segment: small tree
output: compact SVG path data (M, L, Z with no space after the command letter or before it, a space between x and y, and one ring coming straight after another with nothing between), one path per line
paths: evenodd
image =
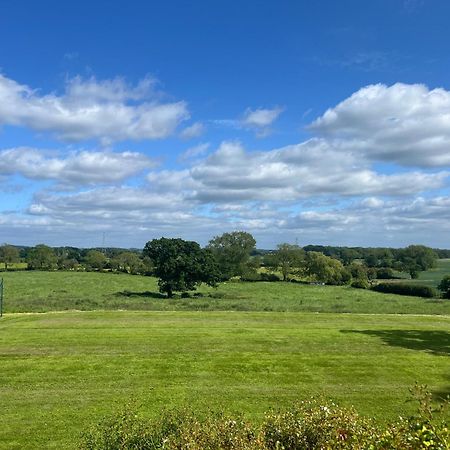
M351 281L351 273L343 266L341 262L335 259L318 252L307 252L305 260L305 272L311 279L328 284L344 284Z
M20 257L19 250L15 247L11 245L5 244L1 246L0 247L0 262L2 262L3 263L5 267L5 271L9 270L8 269L8 265L19 262Z
M180 239L175 239L161 238L150 241L144 246L143 254L151 259L154 265L154 273L159 279L158 283L160 291L166 293L169 298L173 296L174 291L182 291L195 290L198 285L205 283L211 286L215 286L219 279L219 274L217 265L211 252L206 249L201 249L198 243L191 241L187 241Z
M283 277L283 281L287 281L291 275L298 274L301 270L304 263L305 253L299 246L286 243L279 244L277 250L265 256L264 263L267 267L273 271L280 271Z
M450 299L450 275L448 275L443 278L438 286L438 288L442 293L443 298L445 298Z

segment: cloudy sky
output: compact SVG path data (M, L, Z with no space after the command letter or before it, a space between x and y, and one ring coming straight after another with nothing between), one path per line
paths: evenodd
M146 241L163 236L190 239L206 244L213 236L236 229L254 233L259 248L272 248L280 243L380 246L403 246L414 242L450 249L450 35L448 23L450 4L447 0L361 0L201 1L81 1L77 2L4 0L0 4L0 242L30 245L45 243L51 245L143 247Z

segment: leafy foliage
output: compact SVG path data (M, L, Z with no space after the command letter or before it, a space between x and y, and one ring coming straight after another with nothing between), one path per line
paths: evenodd
M105 267L107 263L107 259L105 255L101 252L97 250L89 250L84 259L84 261L88 269L100 270L104 268Z
M380 292L387 293L391 293L401 295L415 296L419 297L432 298L437 296L436 290L431 287L426 285L422 285L401 283L380 283L376 285L371 289Z
M52 248L43 244L40 244L29 250L27 260L29 269L48 270L56 268L57 258Z
M144 255L149 257L155 266L154 271L155 275L159 278L158 284L161 292L166 293L168 297L172 297L174 291L182 291L195 290L198 285L205 283L211 286L215 286L219 278L217 265L210 251L206 249L201 249L198 243L191 241L185 241L181 239L174 239L162 238L152 240L147 243L143 251Z
M345 284L351 280L351 273L343 266L341 262L333 258L324 255L318 252L307 252L305 260L305 274L316 281L334 285Z
M432 249L422 245L411 245L401 250L399 254L399 263L398 267L403 271L408 272L413 279L418 277L418 272L427 270L435 266L437 258L436 253Z
M297 403L287 410L267 413L261 426L254 425L240 417L233 417L226 414L213 412L202 418L189 410L183 409L165 413L159 419L152 422L146 421L137 414L134 408L129 406L115 418L105 420L84 434L81 446L81 450L148 450L159 449L176 450L181 449L202 450L206 449L263 450L331 450L335 449L350 450L370 449L375 450L417 450L421 449L446 450L450 449L450 432L446 423L440 416L438 411L431 408L431 396L420 386L415 389L420 403L417 415L407 418L400 418L395 422L382 427L373 420L359 415L354 409L342 408L332 402L320 402L313 400Z
M0 246L0 262L4 263L5 270L8 270L8 266L15 263L19 262L20 258L19 250L15 247L11 245L3 244L5 245Z
M245 273L251 252L255 249L256 241L250 233L242 231L235 231L230 233L225 233L220 236L214 237L209 243L207 247L213 254L217 261L222 279L228 279L234 276L240 276Z
M288 280L290 276L300 273L303 266L305 254L303 250L298 246L285 243L279 244L277 250L265 256L264 261L264 265L275 272L280 270L284 282Z
M450 275L446 275L441 281L438 286L438 288L442 293L444 298L450 299Z

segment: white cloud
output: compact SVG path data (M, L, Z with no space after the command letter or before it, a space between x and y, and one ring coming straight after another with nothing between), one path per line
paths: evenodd
M450 172L425 173L417 171L388 175L376 172L351 154L336 150L325 140L314 139L300 144L264 152L247 152L239 142L224 142L218 150L192 168L189 173L196 186L193 196L201 202L219 202L232 203L238 201L297 201L317 196L410 195L443 187Z
M105 143L130 139L138 140L164 138L172 134L181 122L189 118L186 102L162 103L157 101L152 94L153 80L148 78L141 81L134 87L127 84L120 78L98 82L95 78L84 80L78 77L68 81L63 95L51 94L43 95L27 86L0 75L0 124L23 126L39 131L47 131L55 133L59 138L70 141L78 141L92 139L98 139Z
M247 126L261 128L270 126L278 117L282 112L284 108L276 107L272 109L267 109L261 108L253 110L249 108L245 111L242 123Z
M183 129L180 133L180 137L187 140L190 139L201 136L204 132L205 132L206 128L204 124L200 122L197 122L192 125Z
M140 153L134 152L125 152L117 153L109 151L86 151L72 152L64 157L53 155L41 150L26 147L8 149L0 151L0 175L11 175L18 174L24 177L35 180L52 180L64 185L77 185L103 183L111 183L121 181L155 165L153 161Z
M200 144L189 148L184 152L180 155L179 160L183 161L205 155L208 150L210 146L210 143L202 143Z
M270 127L273 123L283 111L283 108L277 107L271 109L267 109L261 108L253 110L249 108L245 111L244 115L240 123L243 127L255 130L257 138L262 138L270 135L272 131Z
M335 145L359 155L363 158L396 163L407 166L438 167L448 167L450 163L450 92L443 89L429 90L425 85L410 85L398 83L389 87L381 84L368 86L358 91L335 107L326 111L324 115L313 122L310 129L336 141Z
M163 236L179 236L205 243L213 236L232 229L244 229L254 233L261 248L299 237L301 243L331 243L345 245L405 245L414 241L444 247L450 228L449 168L450 118L450 93L442 89L429 90L425 86L399 84L389 87L379 85L363 88L318 118L310 127L317 135L305 142L265 151L248 150L238 141L225 141L213 152L207 142L187 149L180 157L180 162L190 159L187 169L155 169L152 160L137 152L90 151L82 150L72 152L48 151L20 147L0 151L0 180L4 183L17 183L16 173L31 180L51 180L51 187L68 185L72 190L68 193L54 190L35 193L24 212L12 210L14 191L3 187L2 198L4 211L0 217L0 229L4 240L17 242L14 236L47 235L51 241L63 244L92 245L82 239L83 235L105 231L116 238L114 245L142 245L150 238ZM68 82L64 95L41 95L11 82L20 92L11 96L12 105L18 99L29 108L27 115L35 120L43 109L50 110L49 103L63 107L62 111L78 111L96 104L100 108L117 106L134 109L151 103L155 95L153 80L147 79L133 87L118 79L107 81L73 79ZM237 121L224 122L230 129L248 127L260 133L268 131L275 118L262 115L252 117L253 125ZM10 87L3 91L0 81L0 100L15 91ZM132 181L133 187L119 184L137 175ZM0 102L0 121L7 108ZM23 206L28 191L19 195ZM397 163L415 168L398 168ZM61 134L61 129L46 128ZM18 124L25 124L21 115ZM248 111L248 116L260 110ZM110 136L106 132L99 139ZM154 167L148 174L141 173Z

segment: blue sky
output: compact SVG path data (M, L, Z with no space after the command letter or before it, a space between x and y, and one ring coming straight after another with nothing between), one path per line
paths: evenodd
M4 0L0 4L0 242L32 245L39 243L88 247L101 245L142 247L150 238L175 235L205 244L215 235L232 230L247 230L255 235L259 247L272 248L278 243L397 246L418 243L449 248L450 102L449 2L442 0L330 1L124 2L114 1L42 2Z

